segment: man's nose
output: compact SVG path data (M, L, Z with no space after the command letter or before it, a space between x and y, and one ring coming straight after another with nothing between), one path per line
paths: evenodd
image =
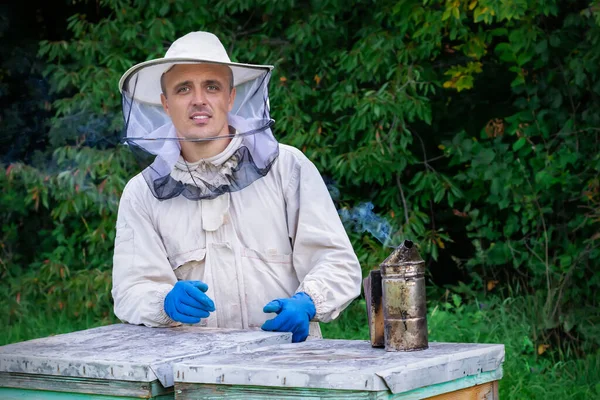
M206 97L204 92L200 89L195 89L193 93L193 97L192 100L194 105L205 105L206 103Z

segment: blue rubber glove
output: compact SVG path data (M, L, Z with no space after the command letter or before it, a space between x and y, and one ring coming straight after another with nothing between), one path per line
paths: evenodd
M316 312L315 306L311 298L305 292L300 292L289 298L273 300L263 308L263 312L268 313L275 312L278 316L265 322L261 328L266 331L293 332L292 341L294 343L303 341L307 338L309 331L309 322L315 316Z
M208 289L208 285L201 281L178 281L164 299L164 309L166 313L172 320L183 323L190 324L194 324L200 322L201 318L207 318L210 312L215 311L215 306L213 302L205 293Z

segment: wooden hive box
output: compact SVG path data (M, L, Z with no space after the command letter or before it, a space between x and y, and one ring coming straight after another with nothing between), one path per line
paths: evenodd
M173 362L214 353L220 354L291 342L291 334L270 332L181 326L172 328L150 328L142 326L118 324L13 344L0 347L0 398L5 400L29 398L42 399L107 399L141 398L166 399L173 398Z
M257 399L290 399L295 398L326 399L422 399L426 398L445 399L479 399L498 400L497 382L502 376L502 364L504 360L504 345L489 344L430 343L430 349L411 352L387 352L383 349L373 348L368 341L338 340L315 340L297 344L285 344L234 354L212 355L195 359L188 359L174 364L175 399L201 399L242 398L246 400Z

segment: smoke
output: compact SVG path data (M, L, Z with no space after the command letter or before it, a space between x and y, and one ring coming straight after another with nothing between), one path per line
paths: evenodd
M335 181L327 176L323 176L323 179L325 183L331 197L334 202L336 202L340 200L340 192L336 185Z
M392 243L393 236L392 231L392 226L387 220L373 212L374 206L370 201L366 203L363 203L351 209L345 208L339 210L339 214L343 223L347 229L350 229L360 233L368 232L385 246L388 247L394 247Z
M114 121L119 119L117 114L113 113L109 113L102 115L84 110L83 109L78 112L60 118L55 121L49 133L51 148L61 147L76 142L82 145L99 149L106 149L116 147L119 143L120 131L114 127Z

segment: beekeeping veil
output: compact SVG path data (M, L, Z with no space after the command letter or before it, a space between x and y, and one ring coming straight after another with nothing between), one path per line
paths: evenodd
M270 129L274 121L270 118L268 103L268 87L272 66L244 64L231 62L224 47L216 36L207 32L192 32L175 41L166 52L165 57L140 63L131 68L122 76L118 86L122 94L125 125L123 141L132 149L145 168L142 173L151 191L156 198L163 200L182 195L191 200L212 199L226 193L240 190L267 174L278 155L278 145ZM197 139L186 139L179 136L170 118L161 106L161 75L177 64L198 64L202 63L221 64L229 67L233 75L233 83L237 92L232 110L228 113L228 123L231 128L230 135ZM186 162L181 156L181 141L225 140L231 140L226 149L218 155L192 163Z

